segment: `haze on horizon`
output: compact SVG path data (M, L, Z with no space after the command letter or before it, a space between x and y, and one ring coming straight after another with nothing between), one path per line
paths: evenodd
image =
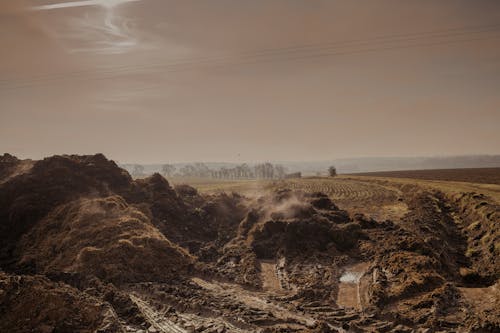
M430 0L358 2L343 0L196 1L192 0L14 0L0 2L0 151L31 158L66 153L82 154L100 152L118 161L150 163L174 161L301 161L366 156L399 156L500 154L500 2L495 0Z

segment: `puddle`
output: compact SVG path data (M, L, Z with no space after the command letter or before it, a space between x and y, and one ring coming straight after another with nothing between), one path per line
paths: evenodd
M365 272L356 272L346 271L340 278L340 282L347 283L359 283L360 280L364 273Z
M352 308L360 310L362 309L362 294L364 294L366 288L362 282L362 278L369 267L369 263L363 262L352 265L344 267L344 272L341 276L339 280L339 290L337 300L337 304L341 307L348 308Z

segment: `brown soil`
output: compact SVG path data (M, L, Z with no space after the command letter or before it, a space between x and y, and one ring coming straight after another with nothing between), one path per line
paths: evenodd
M310 193L318 192L327 194L329 198L335 202L339 207L354 213L361 213L378 220L383 220L388 219L395 220L399 219L407 213L407 205L402 199L403 195L401 190L397 187L390 184L381 185L368 181L358 179L354 180L347 178L335 177L337 178L327 178L314 177L304 179L276 181L269 184L264 187L269 190L273 190L283 188L287 188Z
M428 180L451 181L470 182L474 183L495 184L500 184L500 168L496 167L497 168L474 168L452 169L442 169L420 170L391 171L379 172L360 173L352 174L358 176L384 177L407 178Z
M0 273L0 331L13 332L382 332L420 332L455 331L494 332L499 330L500 231L498 202L486 193L442 190L413 183L375 179L293 180L268 184L267 190L255 197L232 193L202 194L188 185L172 187L161 175L135 180L103 156L57 156L34 162L25 162L4 154L0 169L0 267L4 272Z
M262 260L258 263L260 263L261 278L262 284L262 288L267 291L274 292L278 292L282 290L282 289L278 273L277 264L274 260Z
M123 332L122 328L114 311L110 305L65 284L53 282L42 276L27 276L11 275L0 272L0 332L110 332Z
M500 318L498 315L498 310L500 307L500 287L498 283L492 286L484 288L459 288L461 295L461 299L467 311L474 313L480 312L482 315L479 321L473 321L469 323L474 329L487 331L488 329L492 330L497 329L500 325Z
M166 239L143 213L130 206L118 195L99 199L80 199L60 206L50 213L22 237L16 250L19 254L19 268L27 267L39 273L46 274L52 272L81 273L92 274L104 280L118 283L149 280L168 280L170 277L185 273L193 259L185 250Z

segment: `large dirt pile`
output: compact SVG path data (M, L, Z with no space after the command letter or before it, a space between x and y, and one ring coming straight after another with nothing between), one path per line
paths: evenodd
M0 271L0 332L39 332L43 333L60 332L97 332L108 333L123 332L116 315L110 305L65 284L53 282L42 276L9 275Z
M108 281L119 282L165 280L186 272L195 260L187 251L199 257L200 261L215 261L219 255L219 250L236 235L239 223L247 212L246 199L236 194L231 195L221 194L202 198L196 190L187 186L180 186L176 192L163 177L157 174L144 179L132 180L128 173L100 154L90 156L78 156L74 155L56 156L35 162L32 168L10 178L0 185L0 255L2 265L11 269L32 273L77 272L96 275ZM10 155L5 155L3 169L9 170L24 162Z
M99 199L80 199L57 207L22 237L17 249L20 259L17 266L43 274L54 272L76 272L94 275L104 280L116 282L151 281L167 281L179 275L184 275L192 261L191 256L184 250L171 242L154 227L148 217L135 208L131 207L118 195Z
M7 176L0 185L0 229L1 267L16 274L42 274L56 281L64 281L79 289L86 297L90 295L120 315L120 320L139 324L145 321L130 298L113 287L105 287L105 282L112 282L118 285L143 281L169 282L182 281L193 267L194 259L185 249L170 240L159 229L170 232L177 241L187 240L190 232L188 226L195 230L194 223L202 221L193 204L183 200L170 186L164 178L158 175L135 181L112 161L107 160L102 154L91 156L56 156L35 162L30 168L16 169L25 162L10 156L3 158L2 168ZM58 326L53 323L61 322L61 332L79 331L78 326L68 326L63 319L59 320L55 312L53 320L49 315L5 309L6 319L4 328L20 327L19 331L29 331L29 326L19 326L15 320L30 320L36 329L47 325L48 332L57 332ZM91 332L98 320L86 321L87 313L79 314L77 305L87 306L75 300L75 305L60 311L61 318L66 317L73 323L72 318L83 318L81 326ZM31 300L39 294L36 290L28 289L25 294L21 293L15 300L4 298L1 303L16 310L17 303L29 307ZM62 301L71 301L71 295L76 290L59 283L50 286L47 298L68 294ZM62 302L54 300L56 306L63 306ZM33 302L34 308L42 307Z
M92 156L55 156L36 162L30 170L11 178L0 185L0 232L2 261L7 268L15 266L22 271L44 273L57 271L66 272L87 272L111 281L125 281L167 279L174 273L184 272L193 260L185 251L164 236L168 234L179 243L191 230L199 230L195 225L200 220L160 175L154 175L146 179L135 181L112 161L107 160L102 154ZM17 159L11 157L12 163L19 163Z
M280 256L291 258L298 256L312 256L318 253L327 253L336 254L340 251L350 249L355 246L358 235L359 226L352 222L347 212L339 210L330 200L327 196L319 193L310 194L285 190L277 192L273 197L267 199L261 214L260 222L253 225L249 231L247 240L259 259L271 259Z
M9 179L0 185L0 239L2 246L0 260L7 260L12 257L12 251L19 237L58 205L78 199L85 196L98 196L111 194L115 191L119 192L130 186L131 178L125 171L117 167L115 163L106 159L102 154L91 156L56 156L37 161L29 171L18 175Z
M193 187L185 186L177 187L178 193L168 183L159 173L145 179L134 181L134 192L124 195L127 201L135 204L147 212L155 226L172 241L188 249L192 253L201 257L210 256L210 252L214 249L227 242L234 237L239 223L247 210L246 199L236 194L219 194L202 198Z

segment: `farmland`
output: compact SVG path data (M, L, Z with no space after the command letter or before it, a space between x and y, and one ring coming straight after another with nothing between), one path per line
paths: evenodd
M435 180L417 179L411 179L410 172L397 172L371 173L367 175L341 175L334 178L324 177L310 177L293 179L270 181L259 180L231 181L191 179L184 179L181 183L190 185L198 189L201 193L212 194L222 192L235 192L247 195L254 196L285 188L303 191L310 193L319 192L325 193L340 207L349 211L364 213L376 219L387 219L400 218L407 212L407 207L404 202L405 188L436 190L451 194L456 194L462 192L474 192L483 193L496 202L500 204L500 184L489 184L480 182L448 181L452 172L446 170L439 179L438 170L421 170L422 174L430 174L434 175ZM493 168L486 172L482 169L460 169L456 174L461 175L461 179L480 179L494 181L495 171L500 170ZM406 178L399 178L400 173L405 174ZM419 174L420 171L412 173ZM391 174L396 174L395 178Z
M383 172L379 172L359 173L354 175L359 176L380 177L403 178L445 181L468 182L474 183L495 184L500 185L500 168L466 168L464 169L442 169L420 170L391 171Z

